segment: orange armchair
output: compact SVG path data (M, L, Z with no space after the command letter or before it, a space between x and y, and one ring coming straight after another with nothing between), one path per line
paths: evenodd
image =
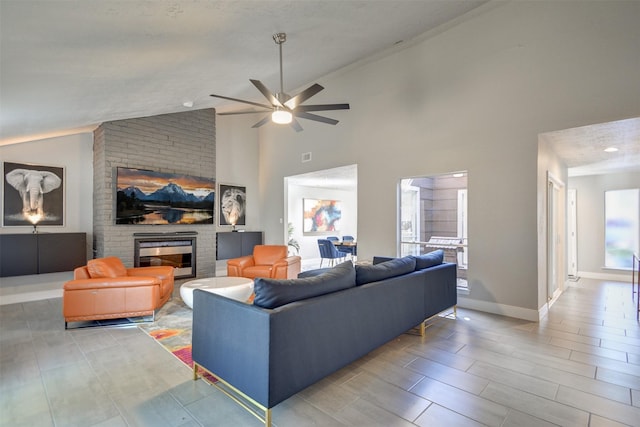
M284 245L255 245L253 251L252 255L227 260L227 275L230 276L250 278L252 279L260 277L284 279L289 278L296 278L301 269L301 256L288 256L288 247Z
M74 269L74 279L66 282L63 287L63 314L65 321L65 330L68 322L108 319L154 315L155 310L163 306L170 298L173 292L174 284L174 268L169 266L140 267L136 268L125 268L120 259L116 257L107 257L88 261L87 265Z

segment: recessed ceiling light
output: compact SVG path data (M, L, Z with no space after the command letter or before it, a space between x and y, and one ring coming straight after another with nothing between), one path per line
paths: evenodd
M464 176L464 173L455 173L454 172L453 177L458 178L459 178Z
M192 108L194 104L193 101L185 101L184 103L183 101L183 106L188 108Z
M618 148L614 147L609 147L604 149L605 152L610 152L608 153L617 152L618 150Z

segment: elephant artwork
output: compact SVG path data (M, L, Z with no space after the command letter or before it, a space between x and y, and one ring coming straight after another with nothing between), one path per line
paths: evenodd
M63 201L62 180L63 168L28 165L5 162L4 207L4 225L30 225L35 223L45 225L62 225Z

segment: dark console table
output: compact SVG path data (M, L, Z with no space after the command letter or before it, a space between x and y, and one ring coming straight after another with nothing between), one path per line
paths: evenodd
M0 234L0 277L27 275L71 271L87 263L86 233L39 233L37 234Z
M259 245L263 243L263 232L252 232L246 231L244 232L218 232L216 238L216 259L221 260L235 258L248 255L252 255L254 246Z

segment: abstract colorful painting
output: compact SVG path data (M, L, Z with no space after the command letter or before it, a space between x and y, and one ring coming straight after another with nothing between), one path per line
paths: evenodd
M303 234L322 234L332 232L340 231L341 207L341 202L336 200L307 199L303 199Z

